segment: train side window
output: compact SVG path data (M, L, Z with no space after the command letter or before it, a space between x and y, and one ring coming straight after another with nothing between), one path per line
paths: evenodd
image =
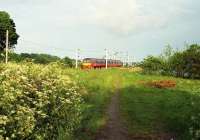
M101 64L101 60L96 60L97 64Z
M119 64L119 61L115 62L118 64Z

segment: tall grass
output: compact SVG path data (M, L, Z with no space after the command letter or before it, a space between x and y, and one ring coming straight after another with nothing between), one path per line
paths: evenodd
M81 93L84 93L83 98L85 103L83 106L83 116L82 123L80 127L77 131L75 135L78 136L77 139L87 139L85 140L94 139L96 134L97 132L98 134L98 130L105 125L107 118L105 114L106 111L105 111L110 99L114 92L114 87L116 80L117 74L118 74L115 69L112 69L108 70L88 70L90 71L84 70L77 70L74 74L74 76L80 88L81 87L84 92Z

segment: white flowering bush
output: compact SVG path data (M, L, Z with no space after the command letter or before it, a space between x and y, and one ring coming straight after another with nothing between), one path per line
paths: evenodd
M14 139L56 139L60 137L60 132L64 133L66 136L70 136L76 128L80 124L81 118L81 109L82 99L81 94L78 93L79 90L75 83L71 80L69 76L64 73L63 69L56 64L45 65L38 65L30 63L24 64L11 64L0 64L0 139L7 139L5 140Z

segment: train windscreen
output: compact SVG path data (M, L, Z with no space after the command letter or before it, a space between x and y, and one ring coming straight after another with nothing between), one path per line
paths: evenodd
M91 60L89 59L84 59L83 62L86 63L91 63Z

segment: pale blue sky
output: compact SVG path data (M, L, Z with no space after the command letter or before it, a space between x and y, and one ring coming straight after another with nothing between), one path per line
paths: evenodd
M81 51L81 57L103 57L105 47L109 50L111 54L115 51L121 52L123 57L128 50L131 59L140 60L146 56L151 54L155 55L160 53L166 44L170 44L175 48L183 48L185 42L190 43L200 43L200 32L199 28L200 24L200 0L167 0L163 1L159 0L0 0L0 9L9 12L11 16L15 21L20 38L15 50L17 52L42 53L47 53L63 57L66 56L75 57L75 50L80 47Z

